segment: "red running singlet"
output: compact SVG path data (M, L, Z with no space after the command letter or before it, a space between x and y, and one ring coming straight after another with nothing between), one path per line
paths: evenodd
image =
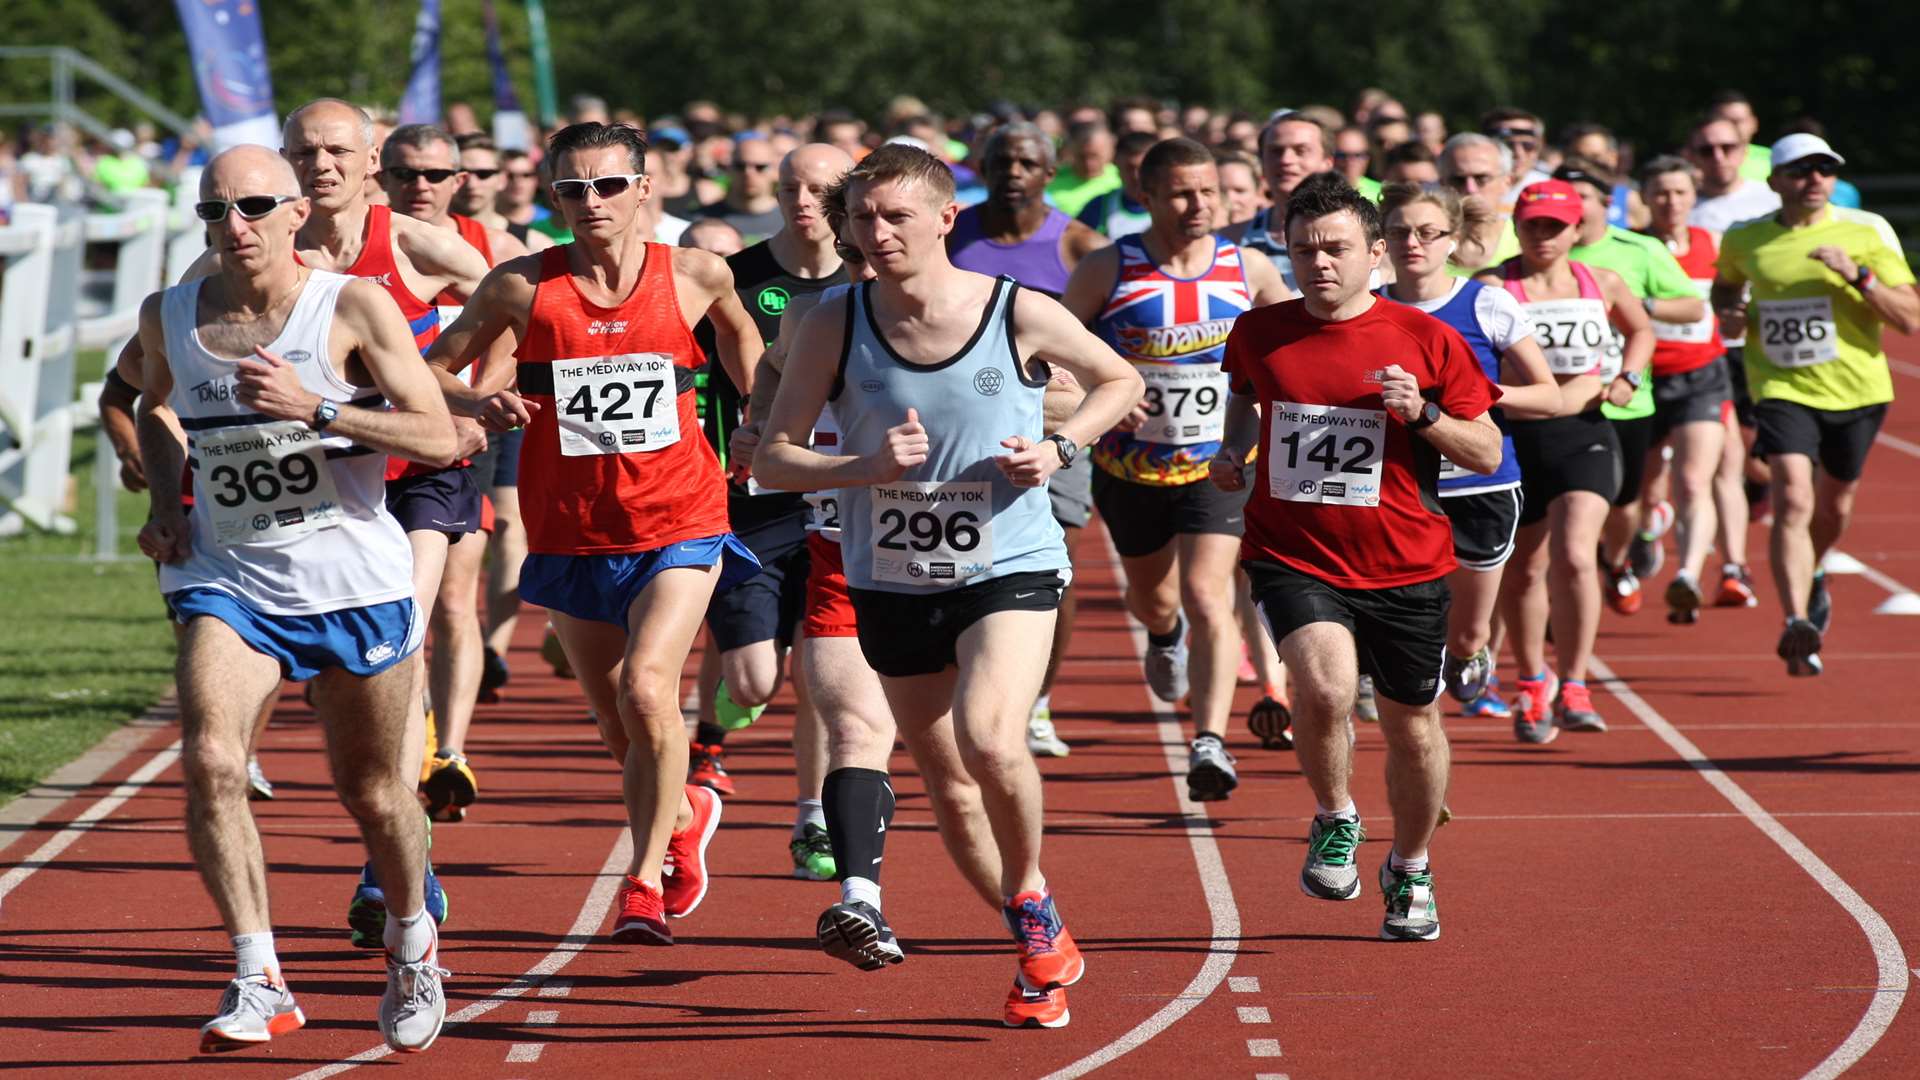
M671 247L649 242L640 279L630 295L616 307L601 307L581 295L569 270L565 244L542 252L539 279L525 334L516 352L520 392L537 405L523 445L520 484L530 553L571 555L616 554L655 550L677 542L727 533L729 527L724 478L716 455L702 434L693 396L694 371L706 361L681 314L674 281Z

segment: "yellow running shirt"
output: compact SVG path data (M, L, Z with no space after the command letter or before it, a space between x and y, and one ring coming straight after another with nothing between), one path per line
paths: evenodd
M1902 254L1872 225L1827 208L1811 225L1791 230L1772 216L1735 226L1725 234L1716 268L1720 282L1752 285L1744 358L1753 399L1783 399L1830 412L1890 402L1894 396L1890 372L1881 345L1882 320L1854 287L1810 254L1820 246L1839 246L1857 264L1871 269L1882 287L1907 286L1916 281Z

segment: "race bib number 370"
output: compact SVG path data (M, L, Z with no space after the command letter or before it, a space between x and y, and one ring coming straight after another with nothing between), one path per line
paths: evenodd
M613 356L553 361L552 368L560 445L564 457L654 452L672 445L681 439L675 369L670 355L657 353L634 353Z
M309 532L338 526L342 517L336 486L325 462L322 435L299 422L281 422L197 433L194 440L197 496L206 504L215 542L222 546L288 540Z
M992 486L986 482L898 482L870 488L874 579L881 581L928 587L952 586L992 569Z
M1274 401L1269 407L1270 441L1266 457L1271 497L1285 501L1368 507L1379 505L1387 421L1386 411Z

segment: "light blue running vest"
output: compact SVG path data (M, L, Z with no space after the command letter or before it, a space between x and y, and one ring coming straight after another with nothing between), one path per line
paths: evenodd
M909 363L894 353L881 334L869 303L870 283L849 292L848 325L831 411L841 430L841 454L861 457L883 448L888 430L904 422L909 408L916 409L930 439L930 457L893 483L842 490L842 549L847 582L851 587L909 593L951 589L1017 573L1068 568L1063 531L1054 519L1046 488L1016 488L993 460L1010 453L1000 441L1016 434L1037 442L1043 437L1042 402L1049 375L1043 363L1036 377L1018 360L1013 339L1013 305L1019 288L1011 278L1000 277L974 336L955 356L934 365Z

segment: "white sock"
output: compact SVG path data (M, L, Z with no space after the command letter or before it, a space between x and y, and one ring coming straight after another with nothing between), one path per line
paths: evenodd
M881 887L875 882L866 878L855 876L845 877L842 883L842 903L864 902L877 910L881 908Z
M814 825L824 830L826 826L822 799L818 798L796 800L796 817L791 836L794 840L802 836L805 825Z
M436 941L435 927L423 904L422 908L412 916L401 918L389 913L383 937L387 951L400 963L414 963L428 958Z
M269 931L234 936L230 939L236 955L237 972L236 978L263 976L277 983L280 978L280 967L275 950L274 935Z
M1327 819L1343 818L1357 820L1359 816L1356 805L1349 799L1343 807L1336 809L1329 809L1316 803L1318 816Z
M1033 707L1033 711L1050 710L1050 693L1038 695Z
M1390 867L1394 872L1404 874L1427 871L1429 865L1429 856L1425 852L1413 857L1402 857L1396 849L1390 853Z

